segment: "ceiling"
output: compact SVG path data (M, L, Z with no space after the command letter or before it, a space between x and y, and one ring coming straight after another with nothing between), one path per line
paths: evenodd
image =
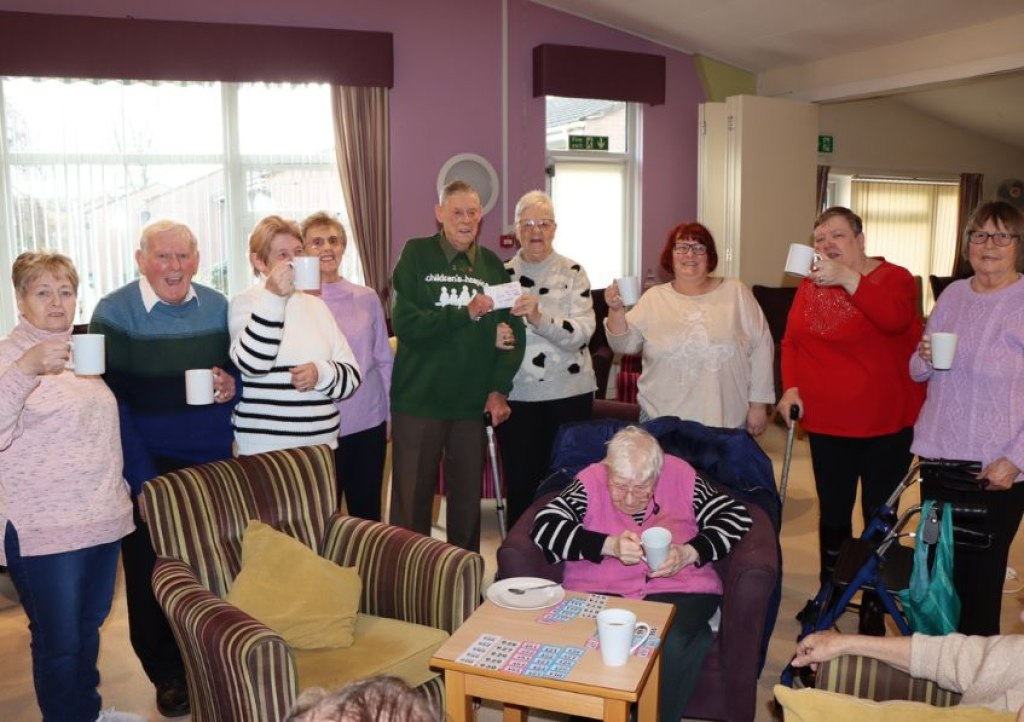
M533 0L538 3L632 33L685 52L703 55L757 74L858 52L890 46L1019 15L1024 11L1021 0L789 0ZM1024 72L1012 72L899 92L890 96L920 111L969 130L1024 149Z

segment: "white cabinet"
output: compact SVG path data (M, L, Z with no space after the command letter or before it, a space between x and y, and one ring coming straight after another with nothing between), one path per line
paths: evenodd
M699 107L698 200L698 219L708 227L715 239L719 254L718 275L740 278L746 284L783 285L783 267L789 243L809 241L817 210L815 206L817 154L818 107L814 104L755 96L740 95L727 98L724 103L703 103Z

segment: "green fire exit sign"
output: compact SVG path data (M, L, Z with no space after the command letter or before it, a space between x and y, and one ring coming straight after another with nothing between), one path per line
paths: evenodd
M834 137L831 135L818 135L818 153L834 153Z
M607 151L609 148L609 136L580 135L569 135L569 150L586 150Z

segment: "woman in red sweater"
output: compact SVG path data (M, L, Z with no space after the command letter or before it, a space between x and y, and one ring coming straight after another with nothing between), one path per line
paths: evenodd
M925 386L911 381L907 366L921 336L922 326L916 307L917 286L910 272L879 257L867 257L861 218L847 208L833 207L822 213L814 223L814 245L819 258L798 289L782 343L783 395L777 408L788 419L791 405L797 405L804 429L808 432L819 505L820 578L825 581L830 575L842 544L852 533L851 518L859 479L864 521L889 496L909 468L913 426L924 399ZM876 599L867 598L862 606L861 633L885 632Z

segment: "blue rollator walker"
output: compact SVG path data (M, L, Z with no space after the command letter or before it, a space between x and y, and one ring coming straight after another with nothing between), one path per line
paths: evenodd
M824 582L814 599L809 601L800 616L802 628L797 641L814 632L832 629L838 619L847 609L856 593L862 590L874 590L886 613L893 619L901 635L909 635L912 631L896 598L896 591L908 588L913 562L913 549L899 543L900 536L912 536L914 532L903 532L908 524L921 510L920 505L914 505L901 514L896 511L899 499L904 492L920 479L922 473L930 470L940 472L944 484L956 487L978 489L979 483L976 476L980 469L979 465L960 461L928 460L914 464L884 504L875 512L861 536L847 541L842 547L831 578ZM992 542L989 536L977 531L954 526L954 544L986 549ZM937 539L939 525L934 510L924 526L922 542L934 544ZM984 516L984 509L954 506L951 512L959 518ZM780 683L792 687L795 671L790 663L783 671Z

